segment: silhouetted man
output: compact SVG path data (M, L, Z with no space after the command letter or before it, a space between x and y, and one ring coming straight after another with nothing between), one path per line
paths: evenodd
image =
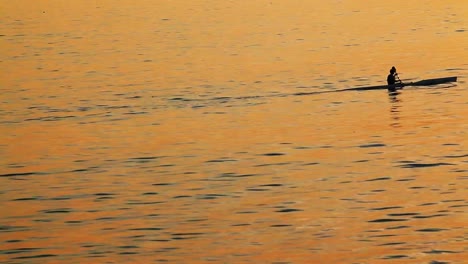
M394 66L390 69L390 73L387 77L388 89L388 91L393 92L395 92L397 88L395 84L398 82L399 84L403 84L402 83L398 76L398 72L397 74L396 69ZM404 85L401 85L401 86L402 87Z
M394 66L390 69L390 73L387 77L387 81L388 85L394 85L396 82L396 78L398 75L397 71L396 73L396 69ZM400 83L402 82L398 79L398 80Z

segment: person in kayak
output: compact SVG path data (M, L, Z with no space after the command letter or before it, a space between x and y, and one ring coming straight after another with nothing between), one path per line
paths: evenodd
M387 81L388 85L393 85L397 83L397 80L399 84L400 82L401 84L401 80L398 77L398 72L397 74L396 69L394 66L390 69L390 73L387 77ZM398 81L397 79L395 78L398 78Z
M395 92L397 88L395 84L402 84L401 80L399 79L398 74L396 71L396 69L394 66L390 69L390 73L387 77L388 90L391 92ZM401 87L403 87L402 85Z

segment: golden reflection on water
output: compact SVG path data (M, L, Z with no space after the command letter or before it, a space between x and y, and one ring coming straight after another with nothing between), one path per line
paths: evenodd
M12 53L21 54L30 46L47 49L41 51L42 56L47 56L47 67L69 69L71 75L93 70L118 75L131 72L149 71L143 76L170 86L176 82L186 85L193 85L201 80L210 80L211 84L230 80L255 81L268 75L280 78L321 75L342 77L385 75L389 64L398 64L398 68L409 77L416 78L414 71L419 73L453 67L452 62L458 57L467 55L461 41L466 40L463 32L454 35L455 30L466 30L467 6L456 1L432 1L423 5L406 1L366 4L345 1L340 3L311 1L254 1L248 4L201 1L183 1L168 2L140 1L138 5L130 1L124 1L117 5L107 2L94 3L50 1L39 3L19 1L14 4L3 3L3 9L10 21L21 20L26 26L13 24L7 28L5 34L16 34L33 33L34 39L28 39L28 46L21 45L7 46ZM22 70L33 70L27 65L31 60L13 64L8 73L14 75L20 72L15 66L22 66ZM42 41L41 34L58 35L57 41L51 47ZM79 56L73 61L89 63L73 63L56 51L77 52ZM68 35L71 39L64 48L61 40Z
M151 262L205 263L209 262L362 263L429 263L435 260L461 264L466 258L464 239L466 196L466 115L466 38L468 6L460 1L431 1L422 5L415 1L368 2L350 1L252 1L239 3L220 1L118 1L24 1L0 2L1 90L1 116L0 227L3 243L0 247L0 262L17 263L26 260L32 263L94 262L142 263ZM458 75L461 81L453 88L406 89L393 96L384 91L337 93L297 96L293 93L381 84L392 64L398 68L404 80Z

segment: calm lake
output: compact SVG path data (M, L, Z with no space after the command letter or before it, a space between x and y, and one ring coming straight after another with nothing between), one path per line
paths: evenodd
M0 236L0 262L5 263L425 263L466 263L468 245L468 167L468 2L456 0L408 1L374 1L254 0L250 1L180 0L103 1L21 0L0 2ZM403 82L458 75L458 82L432 86L408 87L390 95L386 90L332 92L340 89L385 84L388 70L395 65Z

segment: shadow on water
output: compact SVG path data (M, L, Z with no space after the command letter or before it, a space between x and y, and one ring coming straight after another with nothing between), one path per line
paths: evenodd
M388 92L389 98L389 100L391 104L390 109L390 114L393 121L390 125L392 127L397 128L401 127L400 120L400 111L402 99L398 97L401 93L398 91L390 91Z

